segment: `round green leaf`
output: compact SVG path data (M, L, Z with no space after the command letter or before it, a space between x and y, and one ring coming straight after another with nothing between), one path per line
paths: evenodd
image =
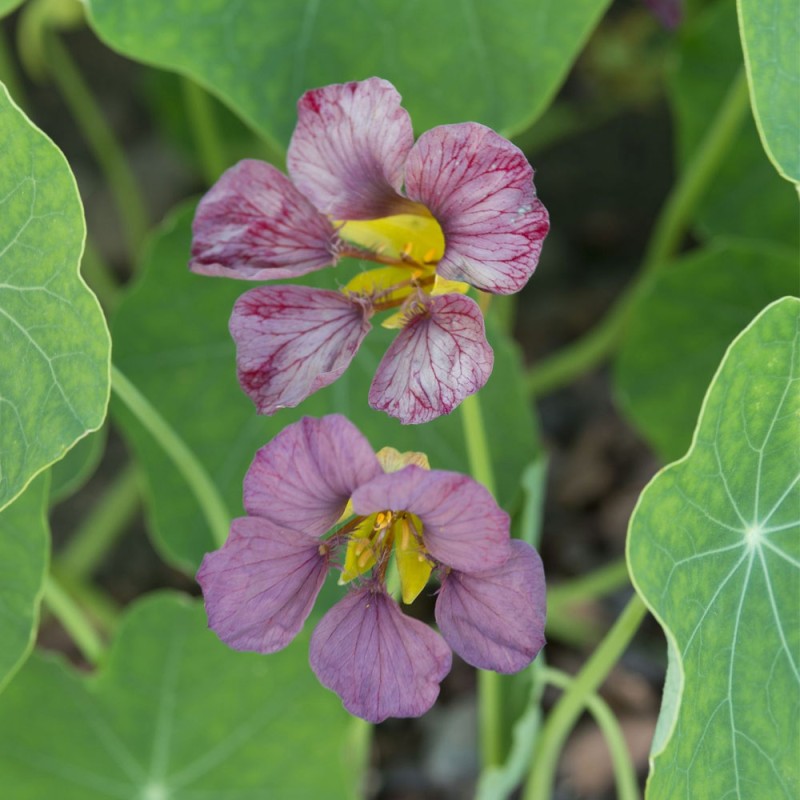
M129 610L100 674L87 678L54 657L33 657L0 699L0 783L6 796L19 800L110 800L195 800L199 798L346 798L358 777L348 775L344 766L349 719L337 697L320 687L308 665L305 641L297 641L284 652L266 656L231 651L208 630L203 606L176 595L151 595Z
M657 475L643 492L632 518L628 542L628 560L634 584L664 629L671 644L671 677L654 748L648 800L672 800L677 797L789 800L800 795L800 774L796 757L800 749L800 457L796 443L800 409L800 299L785 298L770 305L734 340L709 388L689 454Z
M706 389L730 341L764 306L778 298L792 293L797 287L797 260L795 254L761 243L721 242L692 254L657 275L634 309L624 342L615 365L615 388L618 399L626 414L666 462L679 458L687 449Z
M49 531L47 516L48 476L43 475L34 481L22 495L0 512L0 642L0 690L8 682L27 657L33 647L39 619L39 607L42 596L49 552Z
M295 124L297 99L307 88L378 75L396 83L419 131L441 124L474 119L506 133L526 129L546 108L610 0L572 0L555 11L549 0L497 0L491 3L455 3L450 0L374 0L366 4L358 0L330 0L291 4L280 0L185 0L166 4L158 0L121 3L114 0L90 0L90 15L95 30L110 46L135 59L189 75L223 99L249 123L277 145L285 148Z
M800 7L795 0L737 0L741 37L750 88L753 110L763 146L774 166L783 177L795 183L800 182L800 60L797 53L800 40Z
M74 178L61 152L25 117L0 84L0 246L0 340L4 344L0 361L0 509L10 502L36 474L61 457L79 439L100 426L105 418L109 389L109 335L99 304L78 273L85 233L83 213Z

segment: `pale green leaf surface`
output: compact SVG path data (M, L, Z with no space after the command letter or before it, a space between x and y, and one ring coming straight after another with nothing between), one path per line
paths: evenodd
M0 643L0 690L8 682L27 657L33 647L39 620L39 609L47 566L49 550L49 529L47 519L48 478L46 474L36 479L15 501L0 512Z
M316 416L337 412L347 415L378 449L383 446L428 452L433 468L469 471L459 411L422 426L404 425L368 407L368 388L380 359L396 333L381 328L378 319L345 375L329 387L311 396L296 409L283 409L271 417L259 416L239 386L235 375L235 349L226 326L235 300L254 284L195 275L188 271L192 208L180 211L156 237L143 265L142 279L121 305L114 322L115 362L151 401L199 457L226 500L233 516L242 515L242 481L257 449L293 421L305 415ZM116 400L111 407L145 468L150 496L150 524L162 554L178 567L193 573L205 552L214 549L213 539L191 493L159 446ZM520 379L519 355L511 342L498 335L492 337L496 359L494 373L481 393L484 419L492 433L490 445L500 504L511 509L519 495L519 478L528 463L540 454L530 410ZM355 262L343 263L309 278L331 288L348 280Z
M798 286L797 257L793 253L758 242L732 242L718 242L704 250L697 251L656 276L635 308L615 365L614 383L617 397L626 414L666 463L685 454L708 385L729 343L758 311L777 298L794 293Z
M800 182L800 50L800 5L794 0L737 0L742 46L748 75L753 111L765 151L780 174L788 180L796 183Z
M90 0L91 21L101 39L131 58L189 75L231 105L247 122L284 149L295 124L295 104L305 89L378 75L396 83L419 132L441 123L475 120L507 133L524 129L544 110L567 75L568 70L608 4L608 0L573 0L566 5L549 0L497 0L491 3L468 0L371 0L313 0L291 3L275 0L178 0L166 4L158 0L121 3L114 0Z
M99 304L77 272L85 233L83 213L74 178L62 154L20 111L0 85L0 267L0 340L4 344L0 361L0 509L21 492L33 476L64 455L76 441L102 424L106 411L109 388L109 336Z
M797 192L777 175L765 155L752 116L747 113L740 130L699 204L696 214L700 232L707 236L721 235L776 240L796 247L800 239ZM668 83L668 98L673 110L676 127L679 165L684 167L707 130L711 117L719 107L742 65L734 4L728 0L721 0L679 30L678 39L680 45L678 67Z
M0 784L8 797L17 800L199 800L261 800L270 799L345 798L350 777L345 774L343 744L350 719L336 696L321 687L308 666L306 636L282 652L267 656L232 651L208 629L202 604L177 595L152 595L135 605L124 619L110 653L96 676L86 678L56 657L33 656L0 699Z
M688 456L659 473L643 492L632 518L628 542L628 560L634 584L674 644L670 689L663 708L648 786L648 800L672 800L679 798L793 799L800 794L797 754L800 750L800 454L796 443L800 410L800 299L784 298L767 307L733 342L708 390Z

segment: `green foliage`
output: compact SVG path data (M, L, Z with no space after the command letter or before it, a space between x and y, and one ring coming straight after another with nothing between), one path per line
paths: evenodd
M22 495L0 512L0 642L0 689L6 684L25 660L33 647L39 618L39 609L47 566L49 547L49 532L47 516L48 477L43 475L34 481Z
M659 473L642 494L631 522L627 554L634 583L671 640L671 677L654 750L648 793L650 800L671 800L676 797L794 798L800 793L797 759L800 737L797 721L800 710L800 585L798 573L800 566L800 455L797 448L800 366L800 299L786 298L770 305L732 344L710 386L688 456Z
M208 630L202 605L175 594L150 595L129 610L105 664L97 675L87 678L66 665L61 658L34 656L3 695L0 705L0 784L13 800L86 800L220 797L253 798L343 798L349 796L344 757L348 719L337 697L321 690L308 666L305 642L297 642L286 651L269 656L232 652Z
M0 18L10 13L16 9L22 2L22 0L0 0Z
M234 4L224 0L183 0L166 4L158 0L121 3L111 0L90 0L90 15L95 30L109 45L134 59L189 75L223 99L257 130L281 147L285 147L295 123L295 103L304 90L317 86L378 75L393 81L403 95L418 132L442 123L475 120L507 133L524 129L545 110L607 4L609 0L573 0L555 13L549 2L505 0L489 3L454 3L449 0L374 0L368 4L354 0L334 0L288 3L277 0L248 0Z
M742 46L749 79L753 109L764 149L777 170L786 179L796 183L800 182L800 68L797 46L800 41L800 7L795 0L737 0Z
M61 152L31 124L0 85L0 140L3 144L0 181L0 340L4 343L0 377L0 509L20 493L33 476L58 459L80 438L99 427L105 418L109 387L109 336L98 302L77 273L85 234L82 208L72 174Z
M104 452L107 439L107 430L103 428L78 441L72 449L60 460L51 467L51 478L50 501L52 505L69 497L80 489L92 475L97 468Z
M775 299L793 293L797 286L797 258L792 252L757 242L751 243L733 241L714 245L691 254L657 275L634 309L624 342L615 365L615 389L625 413L667 463L686 453L705 391L729 343L757 312Z

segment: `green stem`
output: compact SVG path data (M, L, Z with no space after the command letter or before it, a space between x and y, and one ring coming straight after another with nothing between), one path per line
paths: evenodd
M104 652L104 646L96 631L84 615L82 611L52 574L45 579L44 601L48 608L59 621L70 636L87 662L93 665L97 664Z
M640 795L635 768L621 728L615 716L608 705L599 695L592 693L586 697L586 708L592 714L606 741L610 753L616 781L618 800L639 800ZM564 690L569 689L574 682L574 678L559 670L545 666L540 673L541 679L555 687Z
M80 605L87 613L90 619L105 633L112 634L115 630L119 621L121 610L120 604L98 587L90 583L77 579L73 576L63 572L56 563L53 567L53 575L59 583Z
M568 605L610 594L628 585L629 581L627 563L623 557L619 560L596 570L590 574L559 584L548 590L547 596L548 608L554 605Z
M27 98L23 89L18 70L15 65L14 59L11 54L5 30L0 25L0 80L6 87L10 96L19 107L23 108L27 106Z
M227 166L227 159L224 144L220 134L211 99L207 93L193 81L184 77L181 82L185 104L189 118L191 130L197 149L206 182L211 185L218 179Z
M524 800L550 800L558 759L568 736L584 708L588 697L597 690L629 644L647 613L647 609L638 595L634 594L612 628L586 663L546 720L539 737L532 761L529 777L523 796Z
M55 34L50 31L46 37L46 51L50 67L50 72L73 116L103 172L121 215L127 241L131 264L135 264L138 258L140 245L148 231L148 216L144 202L135 178L126 160L125 155L115 138L106 119L67 50Z
M127 466L101 498L75 533L58 559L58 568L79 580L84 580L91 575L137 512L141 494L141 483L137 468L133 466Z
M111 369L112 389L120 399L155 439L169 457L188 485L204 515L217 545L221 546L227 538L230 519L230 514L217 488L196 456L168 423L130 381L112 364Z
M679 249L692 215L735 138L749 106L749 96L743 68L735 78L714 119L662 208L646 251L639 274L603 320L582 338L534 366L528 373L525 382L530 393L540 395L558 388L602 361L615 349L625 331L631 312L654 274L664 268Z

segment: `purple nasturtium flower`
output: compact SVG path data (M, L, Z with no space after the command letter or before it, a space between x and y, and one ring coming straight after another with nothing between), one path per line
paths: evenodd
M520 291L534 271L549 224L547 212L535 194L532 169L517 146L477 122L439 126L414 139L411 122L394 87L384 79L374 78L307 91L298 103L298 121L287 156L289 178L269 164L246 159L227 171L200 202L194 222L191 269L202 274L254 280L291 279L337 263L342 256L374 261L383 266L356 275L338 291L286 285L258 287L245 293L235 305L229 327L236 343L239 382L263 415L299 404L305 397L336 380L348 367L378 312L394 311L383 325L401 330L378 367L369 394L369 403L406 423L423 423L451 410L486 383L493 367L493 352L487 341L479 305L464 295L470 286L486 292L505 294Z
M338 568L349 593L323 616L310 640L310 664L321 682L340 695L348 711L377 724L388 717L419 716L430 708L451 665L451 648L474 666L506 673L520 670L531 662L544 644L545 590L541 561L535 550L524 542L509 539L509 519L484 487L462 474L428 469L425 455L384 449L376 455L363 435L344 417L332 414L321 419L305 418L284 430L257 453L244 482L244 503L249 516L232 521L230 537L221 549L206 555L197 576L203 590L210 626L225 643L238 650L272 653L286 646L301 631L330 568ZM404 614L385 586L392 555L398 572L401 600L410 604L422 591L434 571L441 582L434 613L441 633Z

